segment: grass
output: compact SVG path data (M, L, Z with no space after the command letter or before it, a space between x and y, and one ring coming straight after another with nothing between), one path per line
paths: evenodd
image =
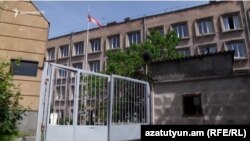
M0 141L13 141L18 138L22 137L31 136L31 134L26 132L20 132L16 135L0 135Z
M13 141L18 137L16 135L0 135L0 141Z

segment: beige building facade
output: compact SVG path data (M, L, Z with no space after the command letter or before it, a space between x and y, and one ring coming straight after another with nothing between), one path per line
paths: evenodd
M88 42L89 46L87 50L88 54L87 65L88 69L95 71L101 71L105 70L106 58L105 52L108 50L123 50L128 47L133 43L137 44L143 42L151 29L159 30L162 33L166 33L174 29L181 40L176 49L186 56L190 56L230 50L235 50L235 57L234 69L243 69L249 67L249 30L250 2L246 1L242 2L243 1L223 1L221 2L211 2L207 4L179 10L155 15L147 16L136 19L125 18L122 23L112 22L101 28L90 29L89 34L89 42L87 39L87 31L81 31L49 39L47 49L46 60L50 62L54 62L83 69L85 60L84 51Z
M39 102L41 80L45 54L48 37L49 22L45 18L31 1L1 1L0 2L0 57L1 61L10 62L12 65L12 69L14 76L13 78L16 85L20 85L21 95L23 98L21 103L24 107L28 109L27 115L22 123L22 130L29 132L30 131L35 131L37 114ZM21 65L17 66L13 63L17 60L20 60L20 64Z

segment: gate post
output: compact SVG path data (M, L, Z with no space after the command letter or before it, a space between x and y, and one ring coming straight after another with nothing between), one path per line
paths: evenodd
M38 111L36 132L36 141L41 141L42 137L42 133L43 119L44 113L42 112L45 107L45 103L44 105L45 100L46 84L45 85L48 71L48 63L44 63L44 67L43 70L41 83L40 94L39 108Z
M77 71L77 75L74 76L76 76L75 79L75 88L74 92L75 90L74 100L74 104L73 119L73 141L76 141L76 136L77 122L78 116L77 118L78 114L78 104L79 94L80 78L80 73L81 72Z
M110 78L109 85L110 83L108 100L109 105L108 108L107 112L108 110L107 116L108 114L108 125L107 123L108 127L107 125L108 129L108 141L112 141L110 140L111 132L110 133L111 129L110 130L112 123L112 110L113 100L114 86L114 78L113 73Z
M146 114L147 118L147 123L150 124L151 124L151 115L150 117L151 113L150 115L151 109L151 100L150 87L148 82L146 85L146 99L147 101L146 102L147 106L146 104L147 110L147 116Z

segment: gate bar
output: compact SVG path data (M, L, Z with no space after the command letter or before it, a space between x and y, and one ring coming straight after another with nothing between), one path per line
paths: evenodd
M46 83L45 85L48 73L48 63L45 63L44 66L44 70L46 71L43 71L42 76L43 76L41 81L41 85L42 85L40 90L40 94L39 109L40 112L38 112L37 124L36 135L36 141L41 141L43 134L41 134L43 129L42 130L43 122L44 113L45 103L45 99L46 93L45 95L46 89ZM44 112L41 112L42 111Z
M108 104L109 102L109 109L107 114L108 116L108 125L107 123L108 127L108 141L110 141L111 133L110 131L112 123L112 109L113 101L114 87L114 75L111 75L111 80L108 82L111 83L109 89L110 87L110 93L108 97L109 101Z
M76 79L75 80L75 84L78 84L74 86L75 91L74 93L74 97L73 95L74 99L74 104L73 119L73 141L76 141L76 132L77 122L78 110L79 94L80 78L80 73L79 70L75 76L75 78L78 78Z

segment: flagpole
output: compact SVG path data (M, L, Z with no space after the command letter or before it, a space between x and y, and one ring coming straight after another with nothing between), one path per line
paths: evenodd
M89 21L90 23L88 16L89 18L90 6L89 4L88 6L88 13L87 18L88 18L87 33L87 41L85 49L85 58L84 69L87 70L87 64L88 60L87 62L88 57L88 53L89 39ZM88 92L87 91L85 88L84 94L85 94L84 97L84 123L87 124L87 119L86 121L87 117L87 101L86 97ZM87 85L87 82L84 82L85 87L86 89Z
M89 20L88 18L87 32L87 41L85 51L85 58L84 69L87 70L87 64L88 60L87 62L88 57L88 53L89 39ZM88 15L86 16L89 16L90 8L90 4L88 7Z

